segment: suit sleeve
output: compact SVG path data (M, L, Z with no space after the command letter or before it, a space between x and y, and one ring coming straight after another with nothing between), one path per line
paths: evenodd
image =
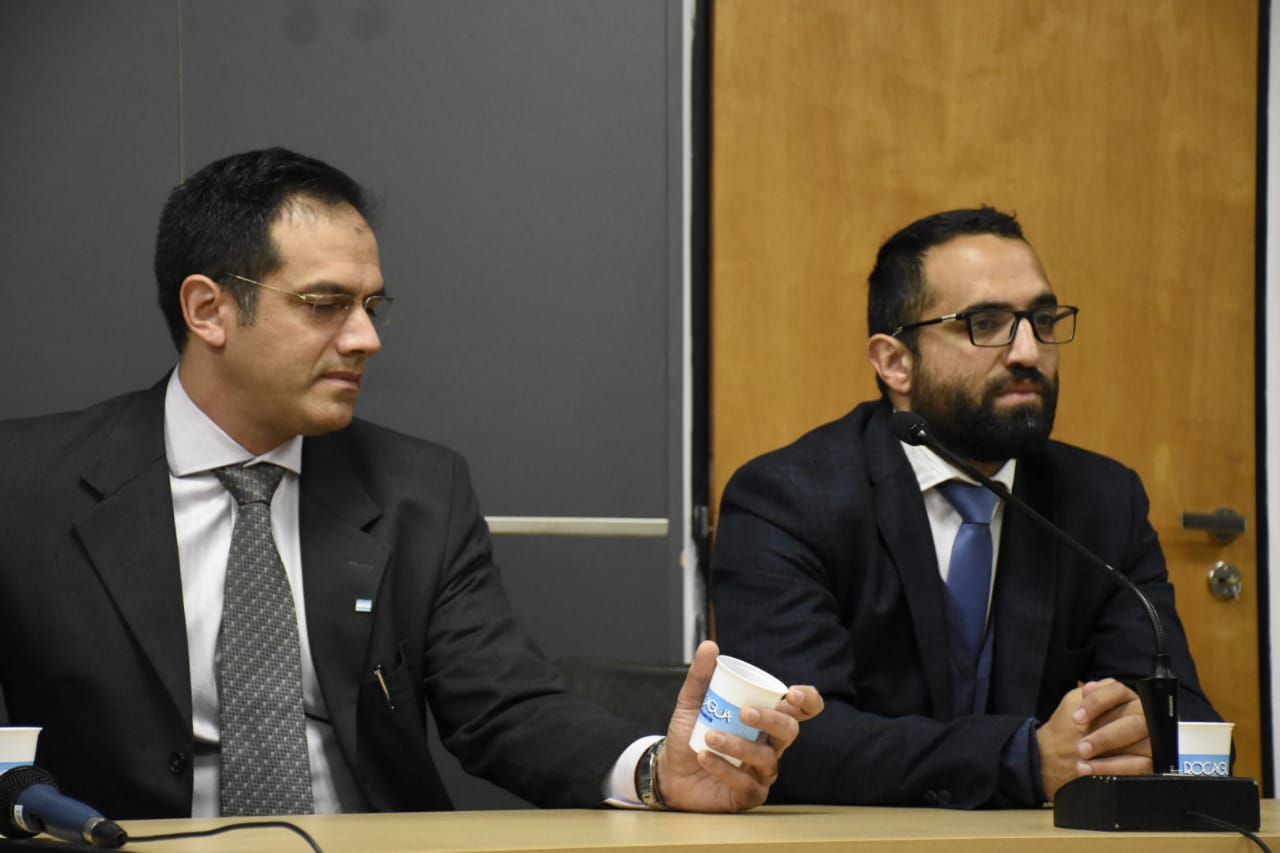
M1020 730L1025 738L1028 716L965 716L946 721L935 719L924 690L918 651L892 570L876 565L872 555L881 550L869 511L852 510L796 467L757 460L740 470L726 487L711 567L718 640L726 653L741 656L791 683L812 683L825 695L826 711L805 725L799 738L783 757L772 801L880 805L934 805L967 808L1034 804L1028 790L1027 763L1015 768L1001 758ZM853 554L866 554L865 564L854 564ZM848 482L833 484L832 489L855 489ZM856 615L874 612L880 623Z
M447 541L424 642L424 669L427 697L444 743L470 773L484 777L542 807L591 807L601 805L604 777L629 743L646 732L567 692L556 671L528 635L509 602L494 561L489 537L463 461L455 456L452 495L446 526Z

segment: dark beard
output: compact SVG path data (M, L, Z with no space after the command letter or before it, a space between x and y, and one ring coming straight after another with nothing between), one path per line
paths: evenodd
M959 385L932 385L920 383L921 375L917 373L911 401L912 410L927 420L933 433L942 445L974 463L994 464L1029 453L1043 447L1053 428L1058 392L1058 379L1045 377L1037 368L1017 365L1009 369L1009 375L990 382L977 403ZM1000 412L995 409L995 398L1011 381L1037 381L1042 389L1041 405L1026 405Z

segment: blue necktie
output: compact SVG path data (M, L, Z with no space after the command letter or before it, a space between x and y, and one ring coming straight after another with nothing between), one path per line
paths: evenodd
M997 497L987 489L959 481L950 481L939 485L939 490L961 516L962 523L954 541L949 567L947 585L961 619L961 633L968 645L968 651L975 657L980 653L984 638L994 558L990 524Z

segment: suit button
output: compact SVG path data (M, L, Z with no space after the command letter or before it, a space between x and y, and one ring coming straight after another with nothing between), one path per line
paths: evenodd
M923 799L926 804L932 806L938 805L938 793L932 790L927 790L924 794Z
M949 806L952 798L949 790L944 789L937 792L937 804L944 808Z
M169 770L174 776L182 775L188 767L188 759L185 753L178 751L173 751L169 757Z

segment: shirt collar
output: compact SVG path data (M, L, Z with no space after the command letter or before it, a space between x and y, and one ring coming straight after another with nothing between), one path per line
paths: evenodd
M300 475L302 460L302 436L296 436L267 452L256 456L229 436L191 400L179 378L179 372L176 367L172 372L166 389L165 404L165 449L171 476L182 477L213 470L226 466L258 462L270 462Z
M902 442L902 446L919 483L922 494L947 481L958 480L977 485L974 479L944 460L924 446L915 446ZM1012 491L1016 467L1016 459L1009 459L991 478Z

